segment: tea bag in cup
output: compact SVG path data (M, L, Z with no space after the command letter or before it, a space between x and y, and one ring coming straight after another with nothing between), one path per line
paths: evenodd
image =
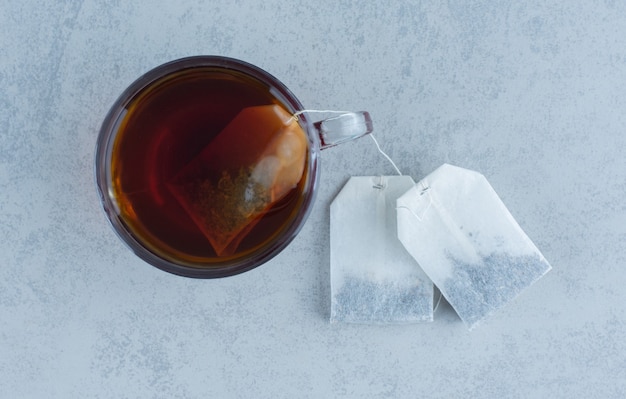
M266 212L297 186L303 175L307 154L307 138L305 133L292 115L278 105L246 107L186 166L181 170L169 184L169 189L205 236L219 256L232 255L240 243Z
M351 177L331 204L330 211L331 312L331 322L369 323L382 324L433 321L433 284L398 240L396 232L396 199L415 184L409 176L366 176L362 177Z
M421 181L397 200L398 237L411 256L416 260L464 322L470 329L512 300L551 269L550 265L515 220L484 176L477 172L450 165L444 164Z

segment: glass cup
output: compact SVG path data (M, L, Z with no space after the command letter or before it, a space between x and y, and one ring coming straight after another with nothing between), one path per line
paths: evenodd
M309 120L303 106L287 87L270 74L246 62L218 56L196 56L173 61L151 70L131 84L115 102L103 122L96 145L95 170L97 187L104 210L115 232L134 253L148 263L165 271L186 277L205 278L223 277L245 272L270 260L290 243L305 223L315 198L319 179L319 151L372 132L372 123L368 112L348 112L317 122ZM283 184L286 175L294 181Z

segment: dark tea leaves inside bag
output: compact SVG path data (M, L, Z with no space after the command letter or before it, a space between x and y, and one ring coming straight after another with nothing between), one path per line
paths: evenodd
M229 256L235 253L240 243L272 206L282 199L297 186L304 173L307 150L306 134L292 116L277 104L245 108L186 166L181 170L169 184L169 189L205 236L219 256Z

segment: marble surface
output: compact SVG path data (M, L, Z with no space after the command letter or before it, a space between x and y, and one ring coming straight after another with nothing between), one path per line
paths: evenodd
M416 397L531 398L618 398L626 396L626 116L626 3L619 1L406 1L368 2L241 0L231 2L91 0L7 0L0 7L0 398L412 398ZM438 308L433 323L395 326L329 324L329 204L350 175L394 174L369 139L323 151L321 189L309 221L294 242L274 260L248 273L221 280L192 280L167 274L140 261L117 239L100 209L93 177L94 145L101 121L116 97L139 75L165 61L196 54L217 54L248 60L278 77L310 108L366 109L372 113L377 139L403 172L418 180L445 162L480 171L488 178L516 219L554 267L550 273L478 328L469 332L446 302Z

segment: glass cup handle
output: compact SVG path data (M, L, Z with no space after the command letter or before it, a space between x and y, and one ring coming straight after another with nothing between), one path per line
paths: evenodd
M373 131L373 126L371 118L368 112L361 111L359 112L348 112L314 123L314 126L317 130L321 140L321 149L332 147L345 142L353 140L366 135Z

